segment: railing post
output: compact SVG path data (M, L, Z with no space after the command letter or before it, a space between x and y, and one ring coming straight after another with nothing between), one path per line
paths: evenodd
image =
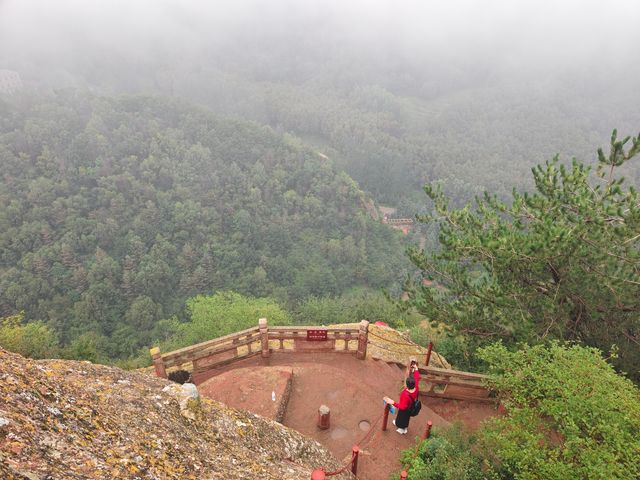
M432 350L433 346L433 342L429 342L427 354L426 353L425 366L427 367L429 366Z
M387 425L390 408L390 406L389 404L385 404L385 408L382 425L382 431L386 431L387 429Z
M431 433L432 425L433 425L431 420L430 419L427 423L425 432L423 436L423 440L425 440L429 438Z
M325 474L324 469L320 468L318 469L313 470L311 477L311 480L325 480Z
M166 370L161 356L160 347L155 347L150 349L150 353L155 370L156 377L167 378Z
M355 444L352 449L352 467L351 471L354 476L357 476L357 469L358 461L359 447Z
M358 338L358 348L356 358L363 360L366 358L368 338L368 330L369 322L363 319L360 323Z
M268 324L266 318L259 318L259 328L261 340L261 354L262 358L266 358L270 356L268 334Z

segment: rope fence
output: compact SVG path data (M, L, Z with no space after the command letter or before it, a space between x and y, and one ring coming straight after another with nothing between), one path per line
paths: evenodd
M345 472L350 467L353 475L357 475L357 465L359 453L363 446L367 445L375 436L371 434L377 431L375 428L378 423L385 415L388 411L388 406L385 406L385 411L375 420L370 429L353 447L351 457L348 461L337 470L330 472L325 472L323 468L315 469L312 473L311 480L323 480L327 477L335 476ZM427 426L421 440L425 441L430 438L431 431L433 423L429 419L426 425ZM409 463L413 462L420 452L420 442L415 447L413 454ZM408 473L406 470L401 472L400 479L407 480ZM383 430L385 430L386 425L383 425Z
M335 476L345 472L351 466L351 471L355 476L357 473L357 464L359 453L363 446L367 446L374 436L376 430L375 428L383 417L385 413L384 411L382 414L378 416L369 429L354 445L352 450L351 459L349 460L337 470L330 472L325 472L323 468L315 469L312 473L311 480L323 480L327 477Z
M425 361L425 365L429 367L431 355L434 355L440 365L444 365L445 363L443 360L441 355L435 351L432 350L433 343L430 342L429 348L427 350L427 358ZM384 350L393 354L401 355L407 355L408 352L404 351L395 350L387 347L375 342L369 340L368 345L372 346L378 349ZM426 354L423 350L425 348L418 345L411 344L416 350L415 355L417 356ZM395 342L393 343L400 344Z
M373 437L372 433L375 432L375 427L379 421L383 418L384 414L384 411L375 421L371 426L369 430L363 437L358 444L359 445L366 445ZM371 436L372 437L368 438L370 434Z
M344 465L339 469L333 472L325 472L324 475L326 477L335 476L340 474L347 470L347 468L352 467L353 467L354 458L354 454L352 450L352 456L350 460Z
M372 331L369 331L368 334L374 336L383 340L386 342L393 343L399 345L411 346L413 347L424 348L419 346L412 342L401 342L390 339L387 338L377 334Z
M383 350L402 355L406 355L408 353L405 351L400 351L391 349L380 344L376 343L370 341L369 344L370 345ZM419 351L418 350L417 354L423 354L423 352Z

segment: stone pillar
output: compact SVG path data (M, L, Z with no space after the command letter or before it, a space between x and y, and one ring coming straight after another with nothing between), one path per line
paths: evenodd
M321 405L318 411L318 422L317 424L318 428L324 430L330 428L330 408L325 405Z
M166 370L161 356L160 347L155 347L150 349L150 352L155 370L156 376L163 378L167 378Z
M259 318L259 328L261 340L261 354L262 358L267 358L270 356L268 334L268 324L266 318Z
M368 330L369 322L363 319L360 323L358 338L358 348L356 358L363 360L366 358L367 347L368 339Z

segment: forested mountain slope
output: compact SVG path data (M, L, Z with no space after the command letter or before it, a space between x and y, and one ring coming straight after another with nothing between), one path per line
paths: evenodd
M427 65L422 72L405 72L404 83L396 83L383 72L371 71L369 76L339 77L338 66L328 60L317 65L317 75L298 83L289 79L270 79L262 70L253 76L233 71L177 72L172 91L217 110L250 119L299 135L310 143L321 147L365 189L378 199L401 207L410 215L421 207L420 189L426 182L443 181L447 192L459 202L472 200L474 196L488 190L506 198L512 188L531 188L529 172L532 166L558 154L568 159L574 156L582 159L592 157L592 145L605 143L613 127L629 135L636 131L640 116L632 105L638 101L637 95L627 96L620 93L630 90L628 78L607 82L597 74L589 76L588 87L581 72L572 72L560 80L537 77L492 81L468 67L460 73L478 81L442 86L434 93L427 86L438 78L437 66ZM278 70L277 59L269 59L272 70ZM638 168L629 175L637 182Z
M37 98L25 95L0 105L0 123L0 315L9 315L24 309L27 320L42 319L57 331L63 344L89 330L111 338L113 354L126 355L117 349L145 345L157 320L182 312L185 298L226 288L257 296L269 295L284 301L295 301L310 295L335 295L355 286L383 287L391 285L406 265L399 233L370 219L363 206L368 200L349 176L337 172L331 162L307 148L296 146L266 127L222 119L177 101L140 97L105 98L69 91ZM136 345L124 346L131 337L137 339Z
M592 154L592 146L605 143L613 127L624 135L635 133L640 122L640 65L637 60L638 31L630 27L609 32L600 25L629 21L637 16L628 1L614 7L602 5L579 9L569 4L546 6L536 2L520 6L479 5L474 2L406 5L400 9L395 1L361 2L318 1L313 5L287 0L266 3L253 0L241 0L230 9L204 3L171 1L156 3L114 1L98 9L83 3L63 2L48 6L25 0L4 5L0 23L0 67L17 71L26 85L42 88L82 87L107 93L150 93L185 98L216 112L258 122L303 138L307 143L317 146L378 200L400 208L404 216L423 209L425 198L420 189L427 182L443 180L447 192L458 202L467 201L487 189L508 198L512 187L530 189L529 168L558 154L583 158Z

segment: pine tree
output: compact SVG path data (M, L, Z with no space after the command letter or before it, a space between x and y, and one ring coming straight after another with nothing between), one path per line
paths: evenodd
M65 267L70 269L78 266L74 253L72 249L67 243L61 245L61 252L60 254L61 262Z
M615 170L640 152L640 140L634 137L628 152L623 149L630 139L618 140L614 130L608 157L599 149L595 179L590 168L574 160L568 167L557 158L533 169L535 193L514 193L510 205L487 193L477 200L475 210L469 205L459 209L449 209L448 201L437 186L426 186L425 191L434 203L434 215L417 217L421 222L438 224L441 251L428 253L414 248L409 251L410 260L422 271L422 277L435 281L432 287L417 282L410 290L411 303L433 320L443 322L480 343L501 338L505 342L532 341L555 338L576 340L608 351L615 344L619 350L618 366L631 374L638 375L640 364L640 207L638 193L632 185L624 189L624 179L615 177Z

